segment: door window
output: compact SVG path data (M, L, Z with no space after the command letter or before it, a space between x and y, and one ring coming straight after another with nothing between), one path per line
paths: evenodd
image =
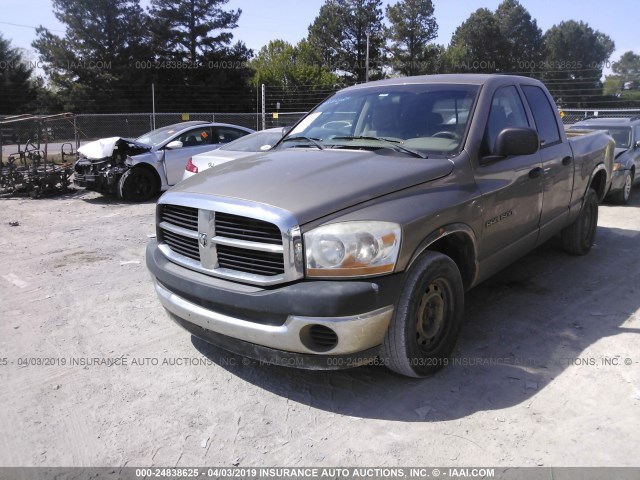
M206 145L211 144L211 127L200 127L202 128L194 129L190 130L180 135L177 140L181 141L184 147L192 147Z
M246 135L248 133L243 130L227 127L214 127L213 130L214 134L214 138L211 143L227 143Z
M558 126L555 113L553 108L549 102L547 96L541 88L533 86L523 86L522 88L530 107L537 127L542 147L560 142L560 134L558 130Z
M485 132L484 145L484 154L491 154L494 152L495 144L498 134L504 129L510 127L528 127L529 125L523 103L515 86L506 86L497 90L493 98Z

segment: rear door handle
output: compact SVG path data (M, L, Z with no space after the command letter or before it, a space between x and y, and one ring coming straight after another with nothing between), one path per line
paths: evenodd
M569 156L567 156L562 159L562 165L567 166L571 164L573 159L573 157Z
M540 167L536 167L529 172L529 176L532 180L541 176L543 172L543 169Z

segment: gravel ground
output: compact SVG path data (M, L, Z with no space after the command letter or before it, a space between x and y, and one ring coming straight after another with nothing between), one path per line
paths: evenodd
M144 261L144 247L154 231L154 203L130 204L82 191L55 198L36 200L20 198L0 199L0 385L0 466L193 466L197 465L282 466L470 466L640 466L637 450L640 438L640 194L633 195L630 207L602 206L596 245L587 257L566 256L553 240L469 293L463 329L450 366L429 379L415 380L399 377L378 366L335 372L314 372L262 365L235 357L195 339L169 320L156 298Z

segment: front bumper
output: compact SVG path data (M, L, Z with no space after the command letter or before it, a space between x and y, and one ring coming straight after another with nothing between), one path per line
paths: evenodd
M236 283L195 272L168 261L160 251L155 240L147 246L146 263L155 281L156 291L162 304L183 327L205 340L237 353L271 363L278 363L286 356L322 357L319 362L310 362L307 368L331 368L339 367L341 362L325 362L327 358L339 357L350 358L343 366L354 366L374 357L385 336L402 283L402 273L363 281L304 281L266 289ZM326 334L328 328L335 333L336 341L331 346L319 345L314 339L318 328ZM361 362L353 361L357 356Z

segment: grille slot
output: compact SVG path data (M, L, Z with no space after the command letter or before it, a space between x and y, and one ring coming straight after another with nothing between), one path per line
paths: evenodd
M276 253L264 252L222 245L217 245L217 251L219 267L254 274L268 276L278 275L284 273L284 262L282 253Z
M176 205L164 204L161 207L160 216L162 221L193 231L198 231L198 209L190 207Z
M217 236L240 240L271 244L282 245L282 236L279 228L274 224L264 221L226 213L217 212L215 218L215 227Z
M200 259L198 240L171 232L165 229L161 229L162 233L162 238L173 251L180 254L195 260L199 261Z

